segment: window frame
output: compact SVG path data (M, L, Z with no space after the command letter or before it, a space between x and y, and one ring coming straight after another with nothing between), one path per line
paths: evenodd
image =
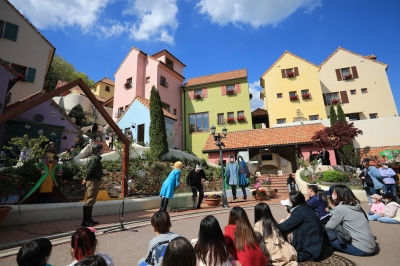
M200 98L203 98L202 89L197 89L193 91L193 97L196 99L198 99L197 95L200 95Z
M303 89L305 90L301 90L301 94L302 96L306 94L310 94L309 89Z
M164 76L160 76L160 85L164 87L168 87L166 78Z
M168 58L166 58L166 63L165 63L167 67L173 70L174 62Z
M228 84L230 85L226 85L226 92L227 94L231 94L235 92L235 84Z
M24 81L25 79L27 74L28 68L27 66L19 65L20 64L11 63L10 66L18 73L22 75L23 75ZM25 68L25 72L24 74L20 73L17 69L14 68L14 66L19 67Z
M280 119L276 119L277 124L286 124L286 118L278 118ZM280 123L281 122L283 123Z
M277 93L277 99L279 99L283 98L283 93Z
M352 77L352 76L351 68L349 67L345 67L347 68L341 68L340 70L342 78L342 80L346 80L345 76L346 76L343 72L343 70L348 70L348 75L351 75L351 77L349 79L353 78Z
M4 29L2 38L5 39L16 42L18 37L19 27L19 25L15 24L5 21L4 25ZM6 35L7 25L10 25L12 27L16 26L16 31L15 36L10 36L4 37L5 33ZM14 37L16 38L11 38Z
M370 113L369 115L369 119L377 119L378 117L378 113ZM373 116L375 117L372 117Z
M361 94L367 94L368 93L368 89L366 88L361 88Z
M337 100L341 101L340 100L339 92L333 92L329 93L326 93L325 96L327 105L332 105L332 100ZM328 95L335 95L335 94L337 95L337 99L336 99L332 97L331 98L329 102Z
M111 90L110 86L106 86L105 89L105 91L110 92L111 92Z
M319 115L309 115L309 121L315 121L319 120ZM316 117L316 119L311 119L312 117Z
M217 116L217 123L220 124L225 124L225 118L224 113L218 113Z
M360 116L359 113L349 113L351 114L346 114L346 117L349 118L349 121L356 121L360 120ZM353 119L353 118L357 118L358 119Z
M177 109L175 108L173 108L173 115L177 115Z
M350 90L350 95L356 95L357 93L356 89L352 89L354 90ZM353 94L353 92L354 92L354 93Z
M162 108L166 110L168 112L170 112L170 105L164 102L160 102L162 103Z
M128 78L126 79L126 83L124 85L125 89L130 89L134 86L132 86L133 80L131 76L130 78Z
M188 114L189 122L188 124L189 128L189 134L204 133L208 133L210 131L209 122L209 112L199 112L201 113L196 113ZM190 121L191 116L195 117L194 118L194 126L196 130L197 128L197 124L196 126L197 120L197 115L198 115L201 114L202 116L202 131L198 131L194 130L192 132ZM208 124L206 128L204 125L204 114L207 114L208 120ZM207 130L204 129L207 128Z
M145 84L149 84L151 80L150 81L150 76L147 76L145 79Z

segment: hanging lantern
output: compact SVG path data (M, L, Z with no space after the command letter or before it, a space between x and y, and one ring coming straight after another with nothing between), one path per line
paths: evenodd
M52 132L51 135L52 136L54 137L55 135L56 137L56 133L54 132Z
M29 130L30 129L30 125L25 125L25 129Z
M73 117L72 116L71 120L74 124L76 121L77 120Z
M65 135L61 138L64 140L68 139L67 138L67 136Z
M38 132L38 135L43 135L44 133L44 132L41 128Z
M57 114L53 111L50 112L51 116L55 116Z

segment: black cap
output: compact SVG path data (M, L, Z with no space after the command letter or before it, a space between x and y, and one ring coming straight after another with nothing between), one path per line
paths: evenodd
M370 158L364 158L362 162L364 163L365 162L370 162Z

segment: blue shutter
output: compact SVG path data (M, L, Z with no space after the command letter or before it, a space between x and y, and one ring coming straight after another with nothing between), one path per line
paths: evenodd
M32 68L28 68L28 69L25 81L27 82L34 83L35 76L36 72L36 69Z
M6 39L16 42L18 33L19 26L8 22L6 22L5 26L4 35L3 33L3 38Z

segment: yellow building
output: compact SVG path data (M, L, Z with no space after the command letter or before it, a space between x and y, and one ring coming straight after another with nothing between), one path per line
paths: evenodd
M231 71L215 74L192 78L187 81L183 88L183 99L182 108L184 112L183 117L183 137L184 149L188 150L200 157L207 157L202 151L207 140L210 134L210 127L214 125L217 129L216 132L222 133L222 128L226 127L229 132L248 130L252 129L249 88L248 86L247 73L245 68L240 70Z
M264 89L261 93L261 97L264 102L264 108L268 111L270 127L276 124L290 123L298 121L318 120L327 118L321 88L318 71L319 67L312 63L302 58L287 51L286 50L273 65L261 76L260 81L261 85Z
M101 80L97 82L92 86L91 90L93 94L103 98L106 100L111 99L109 98L114 97L114 85L115 85L114 81L106 77Z

